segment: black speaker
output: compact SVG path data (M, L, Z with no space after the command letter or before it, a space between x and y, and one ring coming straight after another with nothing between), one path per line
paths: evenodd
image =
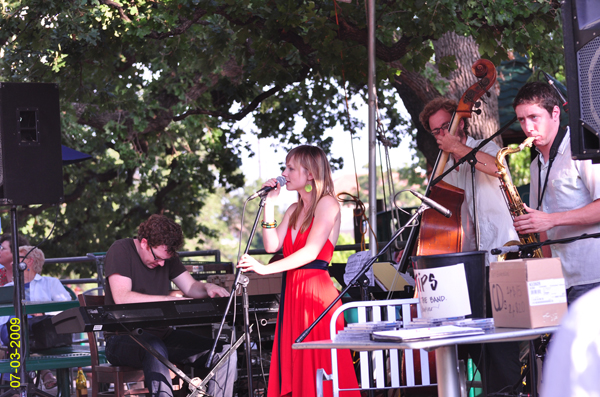
M600 160L600 14L600 7L597 0L566 0L563 5L563 24L566 78L568 90L569 114L569 123L571 134L571 146L573 158L581 160L586 159Z
M58 204L63 198L59 95L58 86L54 84L36 83L11 83L1 82L0 87L0 205Z

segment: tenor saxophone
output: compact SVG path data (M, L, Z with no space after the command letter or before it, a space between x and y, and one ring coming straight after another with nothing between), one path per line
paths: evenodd
M529 137L516 148L512 149L508 147L503 148L496 154L496 164L498 171L500 182L500 186L503 193L510 213L513 220L517 217L527 213L525 209L521 198L516 188L512 182L503 161L506 155L519 152L526 147L531 147L534 137ZM535 234L531 233L527 234L519 234L520 244L536 243L538 240ZM543 258L542 249L538 248L533 251L533 258ZM505 260L505 255L498 255L498 261ZM510 242L505 245L513 245L516 243Z

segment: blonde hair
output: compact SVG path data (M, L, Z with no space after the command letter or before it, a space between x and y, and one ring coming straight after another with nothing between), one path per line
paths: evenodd
M26 254L31 250L27 258L31 258L32 262L33 270L36 274L41 274L45 259L44 253L38 248L31 246L26 245L19 247L19 260L21 261Z
M313 180L308 182L312 185L312 190L310 193L312 198L310 206L307 210L305 219L301 220L299 218L305 204L300 196L295 210L290 217L290 225L295 227L300 220L302 223L300 229L301 233L306 231L311 223L319 200L325 196L331 196L335 198L335 193L331 169L324 151L319 147L307 145L301 145L291 150L286 157L286 164L292 161L295 162L313 176Z

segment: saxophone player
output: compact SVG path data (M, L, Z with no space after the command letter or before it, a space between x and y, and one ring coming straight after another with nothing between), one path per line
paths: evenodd
M481 250L489 251L493 248L504 245L507 241L520 240L512 225L513 221L507 207L502 193L495 163L495 157L500 148L493 142L489 142L476 155L477 161L475 175L475 186L472 186L471 165L464 163L445 177L444 181L465 190L465 197L461 210L461 218L464 234L462 252ZM422 125L434 135L440 149L451 154L447 169L478 145L482 140L476 140L468 135L468 119L462 119L455 135L448 134L448 130L452 116L457 108L457 103L447 98L436 98L427 104L419 116ZM469 352L480 369L480 357L484 347L486 352L486 370L480 372L485 376L487 393L494 393L517 384L520 378L519 345L515 342L469 345ZM479 247L476 242L474 219L479 223ZM496 257L489 254L486 258L486 266L491 261L495 261ZM474 188L476 192L476 218L473 210ZM492 317L491 305L487 305L487 317ZM489 287L486 298L489 302Z
M522 130L529 137L533 137L538 156L533 160L530 167L531 179L530 205L526 209L528 213L515 218L514 225L518 233L542 233L542 238L557 239L600 232L600 164L592 164L591 160L572 160L571 155L569 128L563 129L560 125L560 102L553 90L547 83L534 82L523 85L512 103ZM569 305L586 292L600 285L600 267L597 263L600 252L600 242L596 239L586 239L567 244L551 245L552 255L561 259L567 290L567 301Z

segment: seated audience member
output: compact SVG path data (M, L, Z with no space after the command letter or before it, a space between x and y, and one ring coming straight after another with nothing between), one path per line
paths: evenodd
M26 245L19 247L19 257L26 263L27 267L23 274L25 289L25 299L28 301L62 301L71 300L71 296L58 279L40 275L45 261L45 257L42 251L38 248ZM42 370L40 373L45 389L50 389L56 387L57 381L51 370ZM10 317L5 316L0 318L0 324L2 324L0 335L3 344L8 345L8 330L6 324ZM12 286L14 282L9 282L5 286Z
M11 234L2 234L0 237L0 286L3 286L8 283L13 281L13 257L12 238ZM18 234L18 242L19 246L30 245L28 239Z

